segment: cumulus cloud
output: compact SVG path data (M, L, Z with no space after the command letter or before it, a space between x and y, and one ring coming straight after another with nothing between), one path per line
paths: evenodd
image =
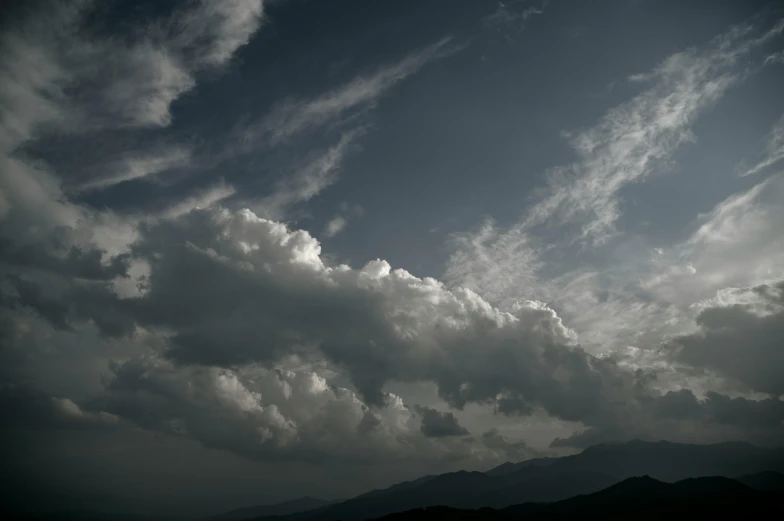
M94 404L150 430L194 439L209 447L227 450L252 459L363 462L413 458L434 463L461 462L468 465L480 461L488 464L522 457L524 445L508 441L498 435L456 439L449 437L468 434L450 414L419 408L410 409L394 394L385 394L383 406L370 408L351 390L331 384L311 370L267 369L252 364L236 370L201 366L180 366L154 355L116 364L103 397ZM425 415L422 428L416 429L415 415Z
M123 219L70 202L56 172L19 152L19 147L67 127L71 133L168 126L172 121L171 104L194 87L199 71L224 66L260 25L262 2L212 2L206 0L188 3L169 17L135 29L128 39L103 40L91 31L82 31L90 5L52 10L47 16L25 22L23 29L4 32L0 93L2 99L0 215L4 219L0 290L5 325L8 313L28 316L31 309L53 326L52 335L81 335L85 329L98 331L107 344L144 335L146 347L176 336L172 343L187 347L189 332L155 319L148 298L160 299L159 265L147 261L158 257L149 244L136 243L138 255L129 256L127 249L142 229L152 237L162 227L178 228L192 211L212 206L235 194L234 188L223 182L196 192L156 215ZM252 458L293 457L284 447L297 447L296 458L312 458L335 454L350 459L410 452L409 445L416 445L419 456L431 453L446 459L476 457L498 462L502 457L481 445L463 444L439 449L407 423L411 414L397 397L378 391L372 410L351 390L332 387L318 374L258 368L253 375L199 361L204 352L188 355L186 349L141 355L146 349L137 345L135 354L112 366L104 396L85 405L68 399L26 394L4 388L3 409L21 409L24 401L31 414L20 416L19 424L58 426L61 417L80 424L106 421L103 406L147 429L193 438L208 446L223 448ZM432 59L449 53L444 40L373 76L352 82L347 88L311 102L302 102L291 115L295 124L318 125L355 107L372 104L376 97ZM143 179L190 163L192 149L176 145L130 152L72 189L77 192L97 191L126 181ZM334 174L353 139L363 130L346 132L336 146L293 177L286 179L262 206L277 216L334 183ZM327 272L317 255L318 246L305 232L288 232L283 224L265 221L271 228L266 241L284 248L262 254L280 258L272 263L298 277L303 266ZM297 341L285 327L276 337L281 357L297 350ZM244 362L279 360L274 356L257 357L252 345L250 350L235 357ZM322 339L306 331L304 349L312 351ZM258 250L257 238L231 246ZM240 331L234 340L235 349L248 341ZM36 337L17 328L17 340ZM3 357L9 356L25 368L4 346ZM297 317L283 313L291 327ZM140 324L147 324L155 333L147 333ZM199 239L185 248L204 245ZM196 364L182 364L189 356ZM279 327L268 321L269 331ZM263 223L250 213L252 222Z
M773 398L758 400L685 390L663 393L657 389L658 367L640 367L619 356L592 356L550 305L504 293L509 287L525 292L536 285L543 247L529 232L551 216L567 224L589 216L579 237L601 237L614 226L620 187L650 175L689 135L688 126L704 106L716 100L737 78L730 68L756 41L738 29L705 52L691 51L674 56L641 81L656 82L648 90L572 140L580 158L573 183L554 180L552 189L523 225L502 232L489 223L477 234L458 237L464 256L454 256L450 277L483 289L505 308L496 307L472 290L414 276L379 259L358 267L329 264L313 236L276 220L334 183L343 159L362 129L344 133L334 146L309 158L251 210L234 211L216 206L238 195L225 181L198 189L156 215L127 220L68 201L55 172L23 155L20 145L73 122L73 131L162 127L172 123L172 103L194 87L199 72L224 67L262 22L262 2L196 2L125 40L106 42L79 32L83 10L61 11L39 21L47 30L4 32L8 52L0 53L0 94L20 103L2 103L0 215L3 219L0 300L4 325L2 359L22 360L21 344L35 337L39 352L50 348L51 338L123 346L108 369L93 360L105 386L88 399L2 388L1 408L15 411L14 423L25 426L102 425L124 420L148 430L189 439L256 460L291 459L314 461L330 458L354 462L401 460L484 463L531 457L533 450L493 429L473 437L452 412L472 403L511 417L542 413L582 425L585 430L556 444L578 446L591 442L645 435L684 440L740 438L770 442L780 430L781 407ZM733 304L705 302L697 313L696 334L677 337L672 359L685 366L705 367L771 396L781 390L774 377L782 365L771 350L780 320L780 286L722 296ZM690 242L682 269L650 282L648 292L664 294L672 280L710 272L710 259L722 259L720 283L737 280L752 250L723 256L716 253L751 244L759 251L782 251L773 230L779 179L775 178L718 206ZM426 64L455 50L444 40L314 99L281 104L254 131L271 143L281 143L369 108L390 88ZM651 308L613 295L588 294L602 274L588 271L564 282L563 298L580 304L568 311L593 308L583 319L615 331ZM191 163L191 148L177 147L131 153L81 187L87 192L154 175ZM443 403L436 409L408 404L387 389L389 383L434 384ZM766 364L748 361L730 367L728 352L760 330L753 352ZM773 255L755 266L754 277L776 277ZM324 235L338 233L352 212L345 207Z
M261 454L267 454L257 433L267 428L278 445L303 435L295 412L288 413L280 400L263 401L272 392L243 383L235 368L258 365L265 371L272 371L292 355L305 360L325 359L339 373L345 374L352 383L363 412L354 416L358 430L371 434L384 426L392 398L383 388L389 382L433 382L445 403L459 409L470 403L489 405L505 415L527 415L542 409L555 418L582 423L588 431L565 443L578 444L591 439L623 438L665 430L651 406L659 394L642 371L632 372L610 358L595 358L577 346L575 335L547 305L533 301L520 302L507 313L495 308L468 289L449 289L432 278L419 279L378 259L359 269L324 264L318 241L302 230L292 230L280 223L257 217L251 211L195 210L177 218L142 224L131 254L149 265L145 293L131 299L118 299L108 286L67 288L61 295L48 294L45 287L23 304L46 316L50 308L61 311L53 317L66 323L90 320L109 336L126 335L140 327L163 336L166 343L153 360L118 366L108 392L117 401L102 405L102 409L134 420L150 429L189 433L204 443L225 447L260 445ZM231 385L244 419L250 413L254 420L234 430L239 439L224 439L210 427L225 421L218 397L196 408L190 393L198 391L181 382L200 381L212 393L235 376L239 379ZM459 429L448 416L421 410L423 434ZM166 396L164 420L142 412L152 407L136 401L151 393ZM202 411L215 409L215 418L177 416L174 411L193 407ZM669 431L670 438L697 432L682 425ZM407 410L393 421L407 423L412 411ZM142 391L134 386L155 385L160 373L160 386ZM738 436L767 434L738 432Z
M414 409L421 417L422 421L420 429L423 434L428 437L436 437L457 436L468 435L467 429L461 425L452 412L444 412L425 406L415 406Z
M741 383L748 389L769 394L775 398L784 395L784 353L781 348L781 340L784 336L784 281L773 285L763 285L739 291L723 292L711 302L703 304L697 318L698 332L677 337L672 340L676 359L693 367L716 371L722 375Z
M3 414L3 426L23 427L37 429L74 429L106 427L116 424L119 420L117 416L101 411L94 413L85 411L68 398L52 397L25 386L12 383L4 383L0 388L0 410Z

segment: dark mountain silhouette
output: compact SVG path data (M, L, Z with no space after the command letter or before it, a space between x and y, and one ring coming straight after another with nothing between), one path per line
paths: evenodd
M734 442L709 445L697 445L666 442L645 442L636 440L626 443L602 444L590 447L576 455L559 458L549 467L555 470L577 470L602 472L620 479L636 476L647 475L659 480L672 482L692 477L713 476L734 477L766 471L784 472L784 449L766 449L743 443Z
M437 475L427 475L422 477L421 477L414 480L403 482L393 485L384 489L375 489L369 492L362 494L353 499L384 496L391 493L406 490L413 489L435 478L440 477Z
M263 516L287 515L305 511L311 511L329 505L335 501L308 497L304 497L275 504L261 505L238 509L203 518L202 521L240 521L254 517ZM14 516L8 516L0 515L0 519L12 521L182 521L182 518L156 517L130 513L121 514L115 513L107 513L85 510L74 509L47 513L33 514L21 514Z
M484 473L464 471L423 478L419 480L399 484L384 490L376 490L349 500L314 511L286 516L262 517L255 519L267 521L330 521L338 519L342 521L358 521L405 510L433 505L445 505L459 508L502 507L526 501L552 501L566 498L578 494L596 491L616 482L615 478L604 474L588 471L574 471L554 472L546 468L532 466L510 474L491 476Z
M29 514L7 515L0 517L5 521L170 521L165 518L152 517L139 514L129 513L110 513L98 512L86 510L75 509L54 512L35 514Z
M712 476L732 477L754 475L764 471L784 471L784 450L759 448L746 443L726 443L711 445L695 445L664 442L647 442L636 440L628 443L612 443L593 446L576 455L558 458L538 458L518 463L505 463L486 472L458 472L434 476L428 476L364 494L351 499L315 510L285 516L259 517L253 521L358 521L412 509L438 505L464 509L488 507L497 508L528 502L559 501L573 496L595 492L627 478L646 475L656 480L673 482L689 478Z
M485 472L485 474L492 476L497 476L511 474L525 468L536 467L545 467L553 464L560 458L551 458L546 457L542 458L536 458L517 463L508 462L504 463Z
M627 443L604 444L591 447L579 454L560 458L538 458L519 463L506 463L484 473L464 471L423 477L366 493L352 499L331 503L309 497L278 504L239 509L208 518L202 521L236 521L252 519L258 521L360 521L398 513L412 520L444 515L451 519L491 518L506 519L573 519L573 512L586 509L606 512L608 516L633 516L643 520L652 511L683 518L681 514L671 514L678 508L697 518L704 518L717 511L726 518L726 512L737 512L732 505L718 508L732 500L752 512L767 512L771 497L784 498L784 450L760 448L741 443L702 445L634 441ZM32 521L165 521L139 515L68 511L35 516L4 518ZM751 505L752 499L759 502L761 510ZM726 476L732 479L704 476ZM617 502L617 508L608 505Z
M780 519L784 511L784 504L780 495L754 490L733 479L719 477L693 478L672 483L667 483L645 476L630 478L598 492L551 503L528 503L497 510L487 508L475 510L463 510L444 507L433 507L408 511L381 517L376 521L417 521L427 519L436 519L449 521L466 520L535 520L539 521L558 520L627 520L644 521L670 518L679 519Z
M309 497L303 497L279 503L267 505L259 505L237 509L230 511L207 517L203 521L240 521L251 518L263 516L280 516L292 514L300 512L314 510L326 506L335 502L334 500L327 500Z
M764 491L779 492L784 493L784 474L777 472L768 471L750 475L745 475L737 478L738 481L754 489Z

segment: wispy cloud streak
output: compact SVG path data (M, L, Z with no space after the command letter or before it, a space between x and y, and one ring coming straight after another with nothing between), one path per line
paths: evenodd
M616 254L599 248L619 233L621 189L667 169L676 150L695 139L690 128L703 111L717 102L730 87L748 75L741 65L743 58L781 33L784 24L779 22L772 29L762 32L752 24L739 26L716 38L704 49L692 49L672 55L649 73L632 76L630 81L650 84L644 91L629 101L610 110L596 126L569 137L578 159L575 163L554 169L549 173L548 186L517 223L504 230L489 224L474 232L456 236L456 249L448 264L445 276L452 284L470 287L494 303L507 307L524 298L546 299L589 343L618 342L633 345L653 332L675 331L674 304L684 304L642 286L638 278L658 269L651 252L637 243L623 259L624 272L614 272L609 266ZM564 271L563 258L587 253L605 260L599 270L586 265L575 271ZM687 257L678 256L676 272L688 275Z
M524 28L525 22L533 16L542 15L548 2L547 0L543 1L539 6L530 5L526 7L520 8L519 1L512 0L512 2L499 2L494 12L488 15L483 18L483 25L488 28L502 34L506 39L511 40L514 33L520 33Z
M780 33L784 27L780 22L773 29L755 38L752 25L738 26L713 41L706 51L690 50L672 55L650 73L632 76L631 81L655 81L654 85L630 101L609 111L598 125L573 137L572 144L580 158L579 162L556 170L551 177L550 194L531 208L522 226L527 229L546 222L562 223L580 221L579 239L601 242L616 231L614 227L620 215L618 194L623 187L643 180L666 166L673 153L682 145L695 140L690 127L704 109L718 101L731 86L743 77L743 72L736 69L739 59Z
M143 179L171 169L185 166L189 164L193 152L190 148L178 146L165 149L131 154L105 167L112 173L107 176L95 178L77 187L76 192L86 192L104 189L128 181Z
M212 207L224 200L236 194L236 189L222 181L197 193L187 197L181 201L173 205L162 212L161 216L167 218L174 218L179 217L195 209L204 209Z
M784 160L784 115L775 124L771 132L763 153L763 159L753 166L741 174L741 176L747 176L756 174Z
M413 53L396 63L382 67L370 76L360 76L336 89L310 100L288 101L278 106L259 123L247 129L243 138L244 142L262 142L268 145L276 144L287 140L298 134L312 130L334 122L354 109L372 107L380 97L392 87L416 72L428 63L456 52L460 47L450 44L451 38L445 38Z
M310 200L337 180L337 173L352 145L358 137L364 134L364 129L358 128L348 132L344 133L336 144L314 158L293 173L278 180L272 193L252 205L259 214L269 218L282 218L293 205Z

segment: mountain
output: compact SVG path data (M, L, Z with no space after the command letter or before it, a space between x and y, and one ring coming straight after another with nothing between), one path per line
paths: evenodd
M555 470L604 472L621 480L630 477L648 475L662 481L673 482L692 477L711 476L721 476L734 477L766 471L784 472L784 449L766 449L743 443L734 442L709 445L697 445L666 442L647 442L636 440L628 443L602 444L590 447L576 455L559 458L549 467Z
M646 475L653 479L668 482L707 476L751 476L766 471L784 471L784 450L759 448L746 443L726 443L711 445L695 445L664 442L647 442L636 440L628 443L612 443L593 446L576 455L558 458L538 458L518 463L505 463L486 472L460 472L424 477L367 493L345 501L317 509L286 516L258 516L254 521L358 521L411 509L438 505L466 509L486 507L500 508L527 502L559 501L573 496L595 492L627 478Z
M771 471L767 471L751 475L745 475L737 478L737 480L753 489L764 491L777 492L784 492L784 474Z
M485 472L485 474L492 476L497 476L509 474L516 472L525 468L536 467L545 467L553 464L560 458L553 458L545 457L543 458L536 458L517 463L508 462L504 463Z
M74 509L47 513L33 514L2 515L2 519L8 521L171 521L165 518L150 517L139 514L127 513L107 513Z
M383 490L376 490L349 500L314 511L286 516L259 517L255 519L267 521L331 521L337 519L344 521L358 521L410 509L436 505L444 505L460 508L475 508L490 506L498 508L526 501L552 501L599 490L616 482L614 477L591 471L573 471L555 472L546 467L531 466L509 474L493 476L484 473L463 471L435 476L429 476L416 481L403 483Z
M55 512L36 514L21 514L14 516L0 515L0 519L11 521L181 521L181 518L155 517L129 513L106 513L84 510L65 510ZM316 498L304 497L280 503L268 505L261 505L234 510L205 518L202 521L239 521L253 517L263 516L286 515L304 511L309 511L329 505L331 501Z
M752 489L735 480L721 477L693 478L672 483L667 483L646 476L628 479L595 493L550 503L529 503L498 510L486 508L475 510L465 510L442 507L433 507L402 512L382 517L376 521L414 521L434 519L449 521L494 520L546 521L551 520L624 520L632 519L636 521L659 520L668 517L678 519L781 519L784 509L781 496Z
M268 505L260 505L237 509L208 517L203 521L240 521L256 517L265 516L280 516L318 509L335 502L333 501L309 497L305 497Z

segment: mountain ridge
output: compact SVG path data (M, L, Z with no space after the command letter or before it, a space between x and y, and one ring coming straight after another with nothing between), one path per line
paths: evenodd
M726 443L711 445L695 445L666 442L646 442L638 440L630 443L601 444L574 455L557 458L536 458L517 463L507 462L483 472L461 471L426 476L366 492L348 500L330 501L306 497L275 504L241 508L197 520L204 521L361 521L386 517L416 510L435 515L435 509L442 508L451 515L458 509L468 520L479 510L496 517L503 510L505 516L517 508L525 510L525 515L546 505L592 496L592 501L615 493L628 498L633 491L622 487L639 486L642 503L655 505L658 493L676 499L686 493L699 496L743 495L748 490L784 497L784 449L766 449L743 443ZM155 516L128 514L112 514L83 511L62 511L45 514L5 517L25 521L176 521ZM276 509L278 513L257 515Z
M252 521L359 521L411 509L440 505L456 508L473 509L484 507L500 508L529 501L560 501L578 495L596 492L625 479L646 475L661 482L673 482L696 477L714 476L737 477L767 471L784 472L784 449L768 449L741 442L702 445L635 440L624 443L609 443L592 446L578 454L556 458L537 458L517 463L506 462L483 473L462 471L424 477L368 492L351 499L310 512L302 512L289 516L252 517Z
M539 521L558 520L562 521L599 519L626 520L632 517L638 521L657 520L666 516L701 519L710 517L727 518L734 516L752 519L778 519L784 512L782 496L753 489L735 480L722 477L691 478L673 483L668 483L646 476L627 479L600 491L550 503L527 503L500 509L485 508L473 510L467 510L438 506L391 514L377 518L372 521L418 521L428 519L436 519L448 521L498 520Z
M341 500L328 500L306 496L272 504L256 505L235 509L206 517L201 521L240 521L251 518L263 516L280 515L289 515L299 512L315 510L336 502Z

